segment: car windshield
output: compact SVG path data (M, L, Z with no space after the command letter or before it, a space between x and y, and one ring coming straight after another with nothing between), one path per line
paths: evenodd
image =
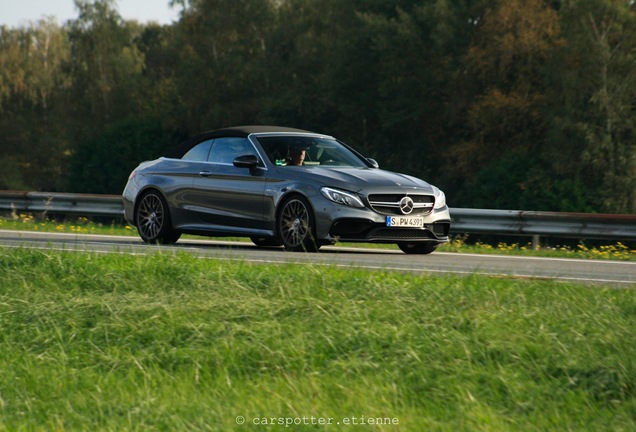
M314 165L338 167L367 167L364 161L355 153L341 143L334 139L315 137L291 136L270 136L257 138L272 163L279 166L299 165L308 166Z

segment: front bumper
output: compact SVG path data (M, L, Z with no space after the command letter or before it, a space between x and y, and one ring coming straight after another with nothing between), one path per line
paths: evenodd
M380 224L369 221L365 221L348 219L335 221L329 232L330 236L339 241L360 242L390 243L403 242L426 242L443 243L448 241L448 236L450 228L450 221L439 221L425 225L421 228L406 228L388 227L384 224Z
M367 208L354 208L332 203L321 199L319 204L314 201L317 224L317 237L322 240L329 241L338 241L380 243L421 242L443 243L447 242L450 229L450 213L448 207L435 210L424 216L424 224L423 228L399 227L386 227L386 216Z

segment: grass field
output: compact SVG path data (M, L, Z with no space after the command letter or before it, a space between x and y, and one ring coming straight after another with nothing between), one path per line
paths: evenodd
M187 255L124 256L0 249L0 430L272 431L277 430L389 431L636 430L636 291L560 283L471 277L439 277L306 266L261 266L201 259Z

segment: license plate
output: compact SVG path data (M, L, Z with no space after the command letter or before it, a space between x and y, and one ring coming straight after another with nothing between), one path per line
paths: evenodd
M401 227L422 228L424 225L424 217L409 217L391 216L387 216L386 221L386 227Z

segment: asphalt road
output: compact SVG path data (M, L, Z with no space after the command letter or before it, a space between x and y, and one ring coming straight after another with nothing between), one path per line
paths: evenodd
M517 278L532 278L585 283L600 286L612 286L636 288L636 262L548 258L499 255L465 254L436 252L429 255L407 255L398 250L387 250L335 247L322 247L320 252L311 254L286 252L279 248L258 248L249 243L183 239L173 246L149 246L136 237L129 237L0 230L0 247L18 247L75 251L90 251L100 253L149 254L157 251L188 252L198 256L224 260L240 260L245 262L267 264L278 264L291 262L340 267L350 267L374 270L392 270L425 274L456 274L460 275L477 274Z

